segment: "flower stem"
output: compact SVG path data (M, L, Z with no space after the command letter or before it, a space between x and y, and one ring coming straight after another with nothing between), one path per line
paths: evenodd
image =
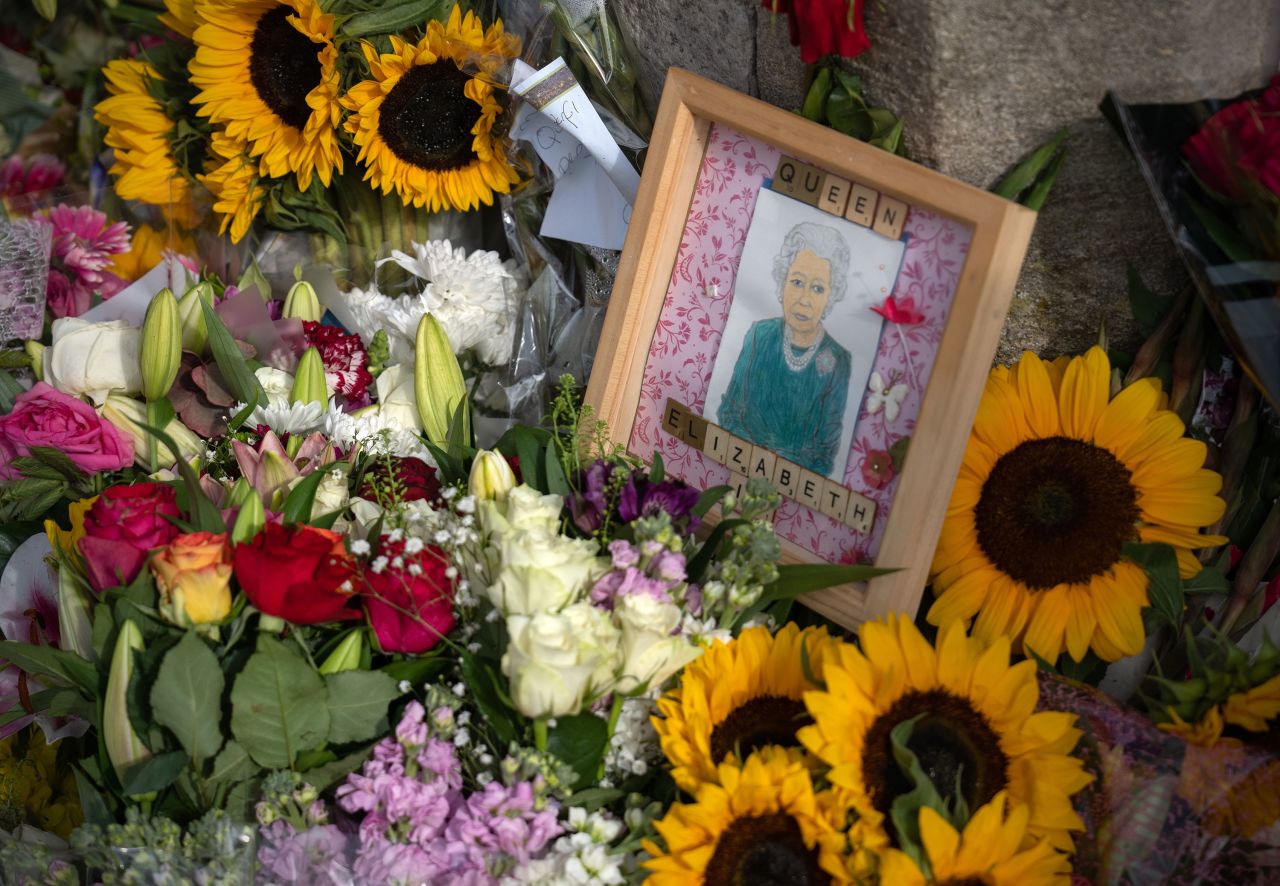
M602 755L597 775L597 781L605 776L605 761L612 738L615 733L626 696L619 692L614 692L612 699L607 725L605 745L605 750Z
M160 428L162 417L161 408L158 400L148 400L147 405L147 416L148 424L154 428ZM156 437L152 434L148 434L148 466L151 471L159 470L158 461L158 443Z
M538 751L543 752L547 752L548 740L548 733L547 720L544 718L536 718L533 725L534 729L535 745Z

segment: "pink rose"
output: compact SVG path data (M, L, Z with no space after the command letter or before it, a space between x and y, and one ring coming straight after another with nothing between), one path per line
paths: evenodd
M15 479L19 473L8 464L13 458L30 455L31 447L49 447L61 451L79 468L88 473L121 469L133 463L134 454L131 441L110 423L102 419L93 408L79 399L67 395L43 382L37 382L32 389L17 397L13 410L0 419L0 479Z
M162 484L149 482L130 485L117 485L104 490L85 516L85 536L79 540L79 549L84 558L90 583L98 591L130 583L142 569L151 551L168 544L180 531L170 518L177 518L179 514L174 489Z

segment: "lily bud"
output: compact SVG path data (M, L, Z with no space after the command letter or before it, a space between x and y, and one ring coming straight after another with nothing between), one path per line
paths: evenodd
M242 507L250 497L257 497L255 492L247 479L242 476L234 484L228 494L226 504L227 508L235 508Z
M447 445L451 419L460 407L463 411L463 429L464 441L470 437L470 419L466 388L461 369L444 329L431 314L425 314L419 323L415 340L414 386L417 406L424 431L431 442L440 447Z
M155 295L147 308L141 332L140 360L143 397L149 401L159 400L166 397L176 378L181 361L182 333L176 297L170 289L165 288Z
M87 596L81 588L70 566L64 562L58 569L58 617L61 647L91 662L97 660L92 640L91 606Z
M179 448L177 455L169 451L168 446L157 443L156 464L151 464L149 458L150 436L141 425L150 424L146 405L121 394L111 393L99 410L101 416L130 438L134 448L135 464L150 472L175 463L179 457L185 462L189 463L204 453L206 447L203 441L175 417L163 429Z
M45 345L37 340L29 340L25 342L24 349L31 363L31 367L37 381L43 381L43 375Z
M120 626L111 662L103 705L103 738L108 756L119 778L130 767L150 757L151 753L134 730L128 714L127 694L134 667L132 651L144 649L141 632L133 621L127 620Z
M201 281L187 291L178 303L179 317L182 333L182 349L200 356L204 354L208 340L208 330L201 302L213 303L213 292L212 285L206 281Z
M324 313L313 286L309 282L300 280L291 287L286 297L283 308L282 317L310 322L319 322Z
M241 505L230 534L232 543L240 543L248 541L257 535L265 527L265 511L260 496L251 493Z
M250 288L255 288L264 302L269 302L271 298L271 286L254 259L243 272L237 283L237 287L241 292Z
M349 632L346 636L321 665L318 671L322 674L335 674L360 668L364 645L364 629L355 629Z
M502 501L506 499L507 493L517 485L514 473L505 457L499 453L488 450L482 450L476 455L469 477L469 493L479 500L493 500Z
M322 408L327 404L329 395L322 359L317 349L312 347L307 349L300 359L296 371L290 399L292 403L304 403L315 402L321 404Z

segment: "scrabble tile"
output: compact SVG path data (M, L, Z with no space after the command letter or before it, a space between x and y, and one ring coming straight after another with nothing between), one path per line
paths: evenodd
M825 479L819 510L824 514L839 522L843 522L846 512L850 492L847 488L831 479Z
M730 469L745 477L749 476L751 451L753 447L751 443L735 436L730 435L728 446L728 452L726 464Z
M871 227L874 221L879 192L867 186L859 184L853 184L850 189L850 193L844 214L845 218L865 227Z
M694 413L690 412L687 417L683 439L686 444L699 451L703 450L709 424L706 419Z
M799 466L785 459L777 458L772 481L773 485L785 497L794 499L796 495L797 484L802 470Z
M896 240L900 238L906 221L908 210L907 204L899 200L881 194L876 211L873 230L891 239Z
M835 175L828 173L824 179L817 207L836 216L843 216L847 204L852 183L848 180Z
M727 464L728 448L731 435L718 425L708 422L706 429L702 452L714 461L723 465Z
M688 408L671 398L667 398L663 413L662 428L677 439L683 438Z
M821 169L785 156L780 159L772 180L771 189L775 191L814 206L818 203L825 174Z
M772 451L756 445L752 451L750 461L750 478L760 478L772 483L777 457Z
M800 503L814 510L821 510L822 494L826 480L820 475L803 468L797 483L796 500Z
M874 501L853 491L849 491L846 511L843 522L861 534L867 534L871 532L876 510L876 505Z

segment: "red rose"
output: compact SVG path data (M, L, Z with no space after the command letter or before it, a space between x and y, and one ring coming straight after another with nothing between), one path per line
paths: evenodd
M50 447L61 451L80 469L89 474L124 468L132 464L134 455L131 441L110 423L103 420L92 407L77 398L69 396L42 382L37 382L31 389L17 397L12 411L0 419L0 479L15 479L19 473L8 464L15 457L28 456L33 446Z
M364 572L364 598L369 621L384 651L418 654L433 648L455 624L452 606L453 588L447 573L449 563L446 553L433 546L418 546L421 542L389 541L384 539L377 556ZM409 552L409 547L417 547L417 551Z
M177 518L179 513L173 488L159 483L148 482L139 484L112 486L103 491L85 515L85 534L78 543L91 585L98 591L132 582L143 567L150 552L169 543L180 531L171 518Z
M295 624L310 624L358 618L359 612L347 606L353 596L351 581L355 565L347 553L341 536L334 532L306 525L284 526L269 522L260 533L248 542L237 544L233 556L234 575L251 603L264 614L278 617Z
M802 62L812 64L822 57L834 53L849 58L858 56L871 46L863 25L863 0L836 0L762 0L762 7L776 13L787 13L789 17L791 44L800 46Z
M864 481L873 488L880 489L886 486L894 478L894 471L892 458L889 452L882 450L869 450L861 466L861 471Z
M388 459L378 459L366 472L358 492L359 497L372 501L387 499L392 488L397 490L397 502L405 502L418 500L437 501L442 488L435 469L422 460L414 457L399 457ZM390 483L393 473L396 483Z
M1280 75L1276 75L1267 89L1257 98L1233 103L1212 116L1196 134L1185 143L1182 150L1195 173L1209 188L1230 199L1241 200L1249 198L1251 184L1258 183L1280 197Z

